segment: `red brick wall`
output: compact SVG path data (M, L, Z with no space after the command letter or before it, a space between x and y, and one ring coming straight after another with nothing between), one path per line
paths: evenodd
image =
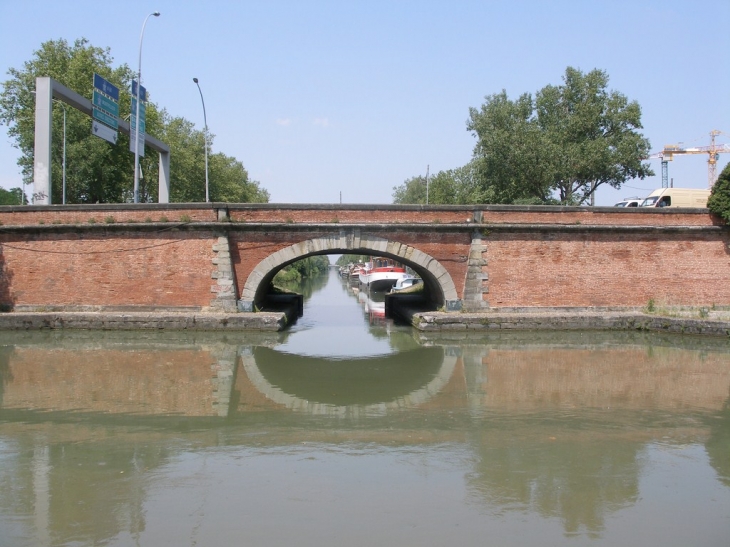
M525 306L644 306L652 298L657 304L678 305L693 305L730 304L730 251L727 231L723 237L706 233L654 233L636 232L629 234L615 232L551 233L547 230L528 234L495 232L486 237L489 284L488 302L494 307Z
M217 212L210 206L191 207L185 208L176 207L170 208L156 206L139 208L134 208L117 205L92 205L81 208L77 206L13 207L0 207L0 225L7 226L64 225L83 224L145 223L162 222L178 223L183 222L213 222L217 220Z
M730 305L730 232L711 228L717 221L705 211L660 210L619 212L612 208L459 207L323 206L180 204L167 206L147 205L0 207L0 303L4 306L102 306L205 307L210 306L215 238L212 228L194 224L213 221L226 213L233 222L218 224L214 229L229 233L233 265L238 289L242 290L252 269L271 254L289 245L351 229L346 224L355 223L360 233L407 244L435 258L450 273L460 299L463 295L473 229L481 229L486 247L487 300L492 307L537 306L645 306L649 299L668 305ZM610 229L610 225L644 227L625 231ZM481 216L482 223L465 225L466 219ZM177 229L175 222L192 223L194 227ZM697 230L661 229L684 225ZM164 218L170 222L151 225L147 220L158 221ZM407 224L433 224L414 229ZM307 228L306 223L317 224L315 231ZM366 224L389 225L386 229Z
M320 223L392 224L417 223L461 224L474 221L476 215L485 224L549 224L687 226L705 226L721 224L721 220L702 209L622 209L609 207L473 206L406 206L384 205L295 205L273 204L209 204L99 204L93 205L0 207L0 225L11 226L19 225L145 222L216 222L220 212L234 222L263 223Z
M131 230L120 232L91 232L75 233L71 230L27 235L20 237L9 234L0 234L2 249L3 287L4 305L23 306L154 306L168 307L189 306L210 306L211 297L211 279L214 237L210 232L135 232Z

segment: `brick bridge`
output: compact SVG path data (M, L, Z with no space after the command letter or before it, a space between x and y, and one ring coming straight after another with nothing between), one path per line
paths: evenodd
M730 231L704 209L623 209L606 207L319 205L213 203L209 204L163 204L0 206L0 307L13 310L157 309L251 311L264 306L270 282L279 269L304 257L325 254L363 254L389 256L412 267L425 281L425 293L434 309L477 311L490 308L641 307L651 300L658 305L730 306Z

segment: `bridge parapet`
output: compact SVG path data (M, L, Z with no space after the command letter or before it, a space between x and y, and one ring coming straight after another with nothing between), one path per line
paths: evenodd
M0 206L0 225L11 226L58 224L169 222L213 222L287 224L386 224L390 225L409 224L510 224L636 226L710 226L723 224L722 220L710 214L707 209L658 208L630 209L611 207L518 206L512 205L481 205L459 206L437 205L400 205L286 204L174 203L170 204L95 204Z

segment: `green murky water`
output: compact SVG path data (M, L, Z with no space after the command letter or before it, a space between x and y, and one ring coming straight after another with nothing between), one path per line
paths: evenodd
M581 545L727 546L730 535L730 349L726 340L601 333L512 333L475 337L422 335L383 319L379 299L356 293L333 274L308 286L304 316L287 333L267 334L45 332L0 334L0 545L308 546Z

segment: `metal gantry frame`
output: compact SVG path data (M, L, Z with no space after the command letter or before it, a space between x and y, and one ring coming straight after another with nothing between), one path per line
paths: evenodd
M90 117L92 116L92 105L91 101L49 77L38 77L36 81L34 176L33 204L40 205L51 205L51 179L52 103L54 99L70 106ZM145 144L159 153L158 203L169 203L170 181L169 169L170 163L170 149L168 145L145 133ZM130 135L130 124L122 119L118 119L118 128L123 134Z

